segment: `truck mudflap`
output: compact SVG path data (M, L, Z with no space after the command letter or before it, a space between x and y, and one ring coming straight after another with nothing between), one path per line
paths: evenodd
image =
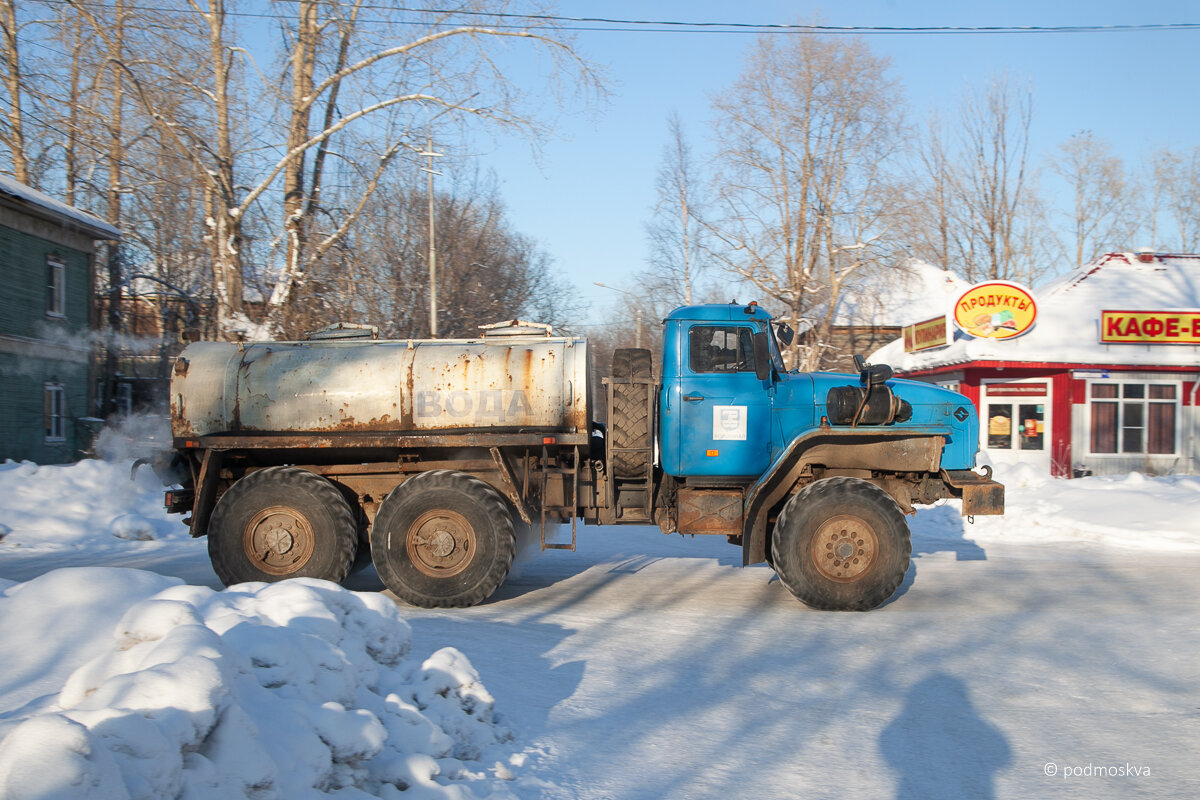
M1004 500L1005 492L1004 485L991 479L991 468L985 467L986 475L980 475L970 470L941 470L940 474L945 483L953 489L960 492L963 499L962 516L989 515L1004 515Z

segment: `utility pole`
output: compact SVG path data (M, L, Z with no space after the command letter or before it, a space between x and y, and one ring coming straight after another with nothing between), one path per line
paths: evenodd
M438 338L437 309L436 255L435 242L435 212L434 175L439 174L434 170L433 159L442 155L433 151L432 136L428 133L426 151L418 155L428 156L428 166L424 169L428 176L427 189L428 195L429 251L428 255L430 294L430 338Z

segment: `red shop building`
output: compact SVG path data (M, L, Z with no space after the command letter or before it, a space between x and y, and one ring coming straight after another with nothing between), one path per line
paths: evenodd
M984 457L993 464L1029 464L1063 478L1087 474L1200 474L1200 417L1197 394L1200 390L1200 255L1175 255L1142 252L1109 254L1032 292L1037 314L1029 331L1011 338L977 338L948 322L945 337L927 335L937 320L919 320L926 334L894 341L872 355L871 361L891 364L901 376L932 382L960 391L975 403L981 418L980 446ZM947 298L947 318L952 321L956 298Z

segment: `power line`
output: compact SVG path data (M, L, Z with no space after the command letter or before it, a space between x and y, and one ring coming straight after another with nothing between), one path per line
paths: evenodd
M360 9L451 17L466 17L487 20L510 20L531 23L554 23L557 30L592 32L727 34L766 33L810 35L981 35L1127 33L1200 30L1200 22L1145 23L1100 25L1005 26L886 26L832 25L802 23L763 23L620 18L481 11L363 4ZM258 19L280 19L280 14L226 9L223 14L227 17ZM360 23L410 26L430 24L430 20L360 19ZM194 8L141 6L140 10L153 12L199 14ZM529 25L488 23L488 27L499 29L525 29ZM96 7L113 9L115 5L96 3Z

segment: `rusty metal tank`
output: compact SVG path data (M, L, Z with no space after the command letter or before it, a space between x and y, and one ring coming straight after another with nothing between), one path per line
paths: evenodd
M587 432L591 417L588 383L589 352L586 339L553 335L549 326L513 321L487 327L481 338L465 340L372 340L338 326L306 341L239 343L201 342L189 345L177 360L171 386L171 416L174 437L182 438L224 433L442 432L464 430Z

